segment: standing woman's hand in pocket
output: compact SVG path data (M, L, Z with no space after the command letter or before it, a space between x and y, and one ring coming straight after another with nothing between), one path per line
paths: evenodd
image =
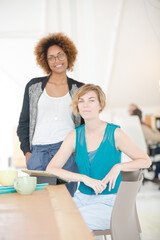
M31 152L27 152L25 155L26 159L26 166L28 162L28 161L32 154Z

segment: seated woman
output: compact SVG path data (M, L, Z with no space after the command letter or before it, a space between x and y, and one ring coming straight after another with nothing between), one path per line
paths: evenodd
M80 182L79 189L75 194L73 198L82 216L90 229L91 230L99 230L108 229L110 226L110 219L113 206L121 179L120 171L131 171L143 168L148 168L151 163L150 159L139 147L135 145L127 135L121 130L119 126L99 120L99 113L105 108L105 95L100 87L92 84L87 84L79 88L79 89L75 94L72 103L74 114L80 114L86 123L78 127L70 132L64 141L61 147L57 153L52 159L47 167L47 171L71 181ZM79 174L64 170L62 168L70 156L74 152L76 152L76 158L75 160L79 169ZM125 163L121 163L121 152L123 152L129 156L133 161Z

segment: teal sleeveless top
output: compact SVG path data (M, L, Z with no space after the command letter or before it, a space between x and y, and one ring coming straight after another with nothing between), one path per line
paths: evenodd
M115 129L120 126L108 123L107 124L103 138L103 139L95 154L94 158L93 158L91 163L90 163L88 155L86 142L85 135L85 125L82 125L76 128L76 156L75 160L77 164L79 171L80 174L83 174L95 179L101 180L104 178L114 165L121 162L121 151L117 150L115 145L114 134ZM112 194L117 193L121 180L121 175L120 173L116 181L115 187L109 191L109 184L107 184L107 186L105 190L101 193L102 195L107 194ZM85 193L83 194L95 195L95 193L93 189L87 186L82 182L80 182L79 188L78 188L80 192Z

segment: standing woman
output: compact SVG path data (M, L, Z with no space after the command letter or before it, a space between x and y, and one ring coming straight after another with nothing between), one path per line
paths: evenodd
M75 117L72 112L70 105L72 101L72 95L84 84L67 77L66 72L72 70L76 59L77 51L76 47L68 37L61 33L53 33L55 34L50 34L40 40L35 48L35 53L37 62L42 69L47 73L47 76L43 77L34 78L26 85L22 109L19 120L17 132L21 145L21 148L26 158L27 168L31 170L45 170L48 164L60 147L63 141L69 132L77 126L81 125L84 122L80 116ZM78 170L75 160L75 153L73 153L65 165L64 169L75 172L79 171ZM77 189L77 183L68 183L67 187L72 196Z

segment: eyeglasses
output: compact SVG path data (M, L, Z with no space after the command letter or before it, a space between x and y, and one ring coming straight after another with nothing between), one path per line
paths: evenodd
M54 63L58 57L58 60L64 60L66 54L65 53L61 53L59 54L55 57L53 56L49 58L48 57L48 61L51 61L49 62Z

